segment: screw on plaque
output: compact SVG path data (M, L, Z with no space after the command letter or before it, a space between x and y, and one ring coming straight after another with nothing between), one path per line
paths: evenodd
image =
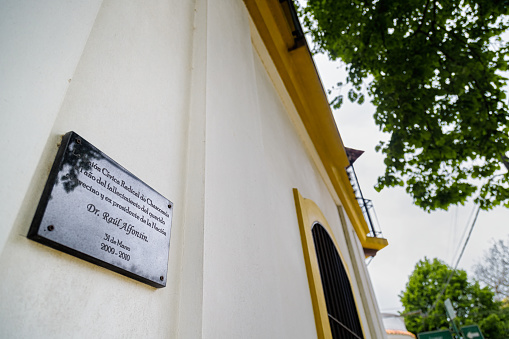
M49 225L47 228L48 231L53 231L54 229L54 225Z
M168 207L171 208L172 208L171 204L168 204Z
M160 276L160 280L163 281L164 280L164 276Z
M78 138L76 139L76 143L81 144L81 140L82 139Z

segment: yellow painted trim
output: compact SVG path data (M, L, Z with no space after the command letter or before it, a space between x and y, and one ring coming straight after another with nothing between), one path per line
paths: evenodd
M363 247L376 250L380 250L387 246L389 244L388 243L387 239L383 238L367 237L365 242L363 245Z
M251 31L251 37L254 48L275 88L288 116L294 127L296 132L313 164L315 165L318 172L333 200L336 205L341 205L341 202L324 167L300 117L272 61L251 19L250 21Z
M363 247L369 246L367 239L369 229L354 193L345 169L349 164L348 159L324 90L309 49L307 45L292 50L294 42L291 30L282 7L277 0L244 0L253 23L276 69L309 136L330 181Z
M293 189L294 195L303 249L304 257L310 290L311 298L315 317L315 321L318 339L327 338L332 338L327 312L323 289L320 276L318 263L316 257L313 239L311 231L311 227L313 223L312 219L314 203L312 201L303 199L297 189Z
M320 273L318 261L312 233L312 228L317 222L326 229L342 261L346 271L352 292L358 315L359 314L355 294L351 284L351 277L348 266L344 265L345 261L340 250L331 228L319 207L311 200L303 198L295 187L293 190L302 244L312 303L314 312L318 338L332 338L325 298ZM365 331L361 316L358 318L364 335Z

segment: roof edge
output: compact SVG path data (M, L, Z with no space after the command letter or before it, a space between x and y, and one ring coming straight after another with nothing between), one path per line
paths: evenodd
M312 142L332 184L334 189L344 208L362 245L373 245L367 236L369 229L355 195L346 172L349 162L342 139L339 133L324 89L307 42L296 48L291 26L279 1L261 0L243 0L246 6L254 24L274 64Z

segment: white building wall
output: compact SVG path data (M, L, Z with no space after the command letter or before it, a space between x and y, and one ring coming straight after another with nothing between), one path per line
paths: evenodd
M211 1L209 8L209 51L207 81L206 184L203 313L203 332L205 338L236 337L244 338L299 337L312 338L316 333L297 222L292 187L272 177L287 177L300 170L313 174L305 154L281 105L253 49L247 11L240 1ZM291 139L291 144L271 144L266 139L264 115L280 115L285 119L280 132ZM272 146L274 152L297 153L304 162L301 168L288 168L288 164L277 169L278 174L271 173L273 164L267 154ZM288 265L298 267L297 271L288 269ZM289 227L294 230L287 234Z
M336 206L316 167L313 163L266 71L253 48L248 27L248 14L240 2L223 0L208 8L208 45L206 154L204 254L203 332L207 338L229 337L256 338L274 337L309 338L316 336L313 312L305 268L292 188L297 187L304 196L316 202L336 232L335 236L341 249L345 264L349 269L361 319L365 325L366 335L371 337L367 323L371 320L362 303L359 290L355 288L359 283L351 268L355 265L363 265L363 256L350 257Z
M2 249L25 197L41 154L61 105L91 30L102 0L80 1L59 1L0 0L0 96L0 112L1 116L0 133L2 144L0 148L2 189L0 189L0 212L4 221L0 225L0 250Z
M292 189L294 187L319 206L333 229L347 267L364 264L359 250L349 253L337 207L294 123L296 118L283 103L252 43L249 16L242 0L153 0L146 2L131 0L76 2L53 1L43 6L35 2L0 2L0 37L10 49L0 59L0 70L6 75L0 85L7 100L0 100L3 121L2 153L2 211L6 218L0 229L0 337L33 338L101 337L152 338L314 338L316 332ZM167 288L156 289L25 238L63 133L74 130L174 203ZM366 323L374 310L361 302L359 286L365 287L366 270L356 275L349 269L362 321Z
M178 318L179 261L181 248L182 211L185 182L183 182L187 140L194 3L187 1L152 0L148 2L118 0L99 2L68 1L3 3L0 12L10 19L8 47L10 54L2 57L3 68L11 72L17 86L7 100L17 100L10 111L2 110L2 121L7 121L6 134L2 136L2 151L6 160L2 162L2 207L14 216L2 223L1 236L7 239L0 257L0 338L100 338L111 337L152 338L175 337ZM26 236L62 134L74 130L176 204L172 242L167 288L159 290L29 240ZM2 88L13 86L2 77ZM17 75L24 75L23 81L15 79Z

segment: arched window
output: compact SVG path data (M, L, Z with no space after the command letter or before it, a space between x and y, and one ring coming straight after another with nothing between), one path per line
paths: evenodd
M301 196L297 189L294 189L294 193L306 268L317 329L318 338L349 339L364 339L362 324L359 318L357 308L348 273L344 265L331 229L321 211L314 202Z
M336 249L334 244L325 228L320 223L315 223L312 228L312 232L320 274L325 299L331 332L333 338L353 338L358 339L363 338L362 330L360 324L354 299L348 277L339 254Z

